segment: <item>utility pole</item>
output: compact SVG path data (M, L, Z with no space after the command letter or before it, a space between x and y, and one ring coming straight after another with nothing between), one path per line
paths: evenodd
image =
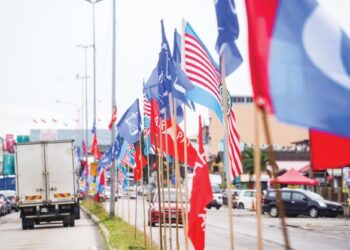
M96 53L95 34L95 4L103 0L85 0L88 2L92 4L92 14L93 28L92 39L93 57L93 104L94 102L93 111L93 121L96 127Z
M75 45L79 48L83 48L84 49L85 63L84 61L85 69L85 76L80 78L77 74L77 79L78 77L81 79L85 79L85 98L86 116L85 114L86 122L86 139L86 143L85 141L87 148L89 144L88 139L88 90L87 79L89 78L87 75L87 49L91 47L91 45L85 45L77 44L79 45ZM86 159L87 161L87 157L86 155Z
M113 4L112 8L113 14L112 41L112 117L113 115L114 110L116 107L116 76L115 72L116 66L116 57L115 59L116 50L116 0L113 0ZM115 161L112 162L111 171L111 188L110 209L110 217L114 217L115 213L115 188L116 184L115 180L116 175L115 170ZM112 125L111 141L111 145L113 145L116 134L115 131L115 127L113 123ZM118 187L120 185L117 185L117 189Z

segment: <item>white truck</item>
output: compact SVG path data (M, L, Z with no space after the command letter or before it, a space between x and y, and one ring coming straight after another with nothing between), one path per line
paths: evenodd
M76 194L76 187L74 149L74 141L70 140L60 141L47 141L24 143L15 145L15 160L16 182L16 187L20 212L20 217L22 220L22 229L34 229L34 224L38 225L41 222L62 221L64 227L75 225L75 219L80 219L79 201Z

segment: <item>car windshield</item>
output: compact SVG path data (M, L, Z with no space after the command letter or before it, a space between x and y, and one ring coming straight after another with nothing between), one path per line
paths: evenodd
M170 203L176 203L176 192L174 191L170 191ZM169 197L168 192L167 190L164 190L164 201L167 202L169 201ZM156 192L154 198L154 202L158 203L158 192ZM186 197L185 193L182 193L182 201L184 202L186 201ZM180 203L181 202L180 195L178 195L178 203ZM161 196L161 201L163 201L163 199ZM162 196L162 191L161 194Z
M324 200L324 198L318 194L310 191L305 190L307 191L304 191L306 195L310 198L314 200Z
M220 193L221 192L220 187L215 185L216 186L212 186L212 189L213 193Z

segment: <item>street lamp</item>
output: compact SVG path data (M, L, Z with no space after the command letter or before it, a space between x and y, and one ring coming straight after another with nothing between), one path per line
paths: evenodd
M88 2L92 4L93 25L93 38L92 36L93 41L92 45L93 51L93 87L94 95L93 93L94 106L93 108L94 122L96 125L96 54L95 35L95 4L103 0L85 0Z

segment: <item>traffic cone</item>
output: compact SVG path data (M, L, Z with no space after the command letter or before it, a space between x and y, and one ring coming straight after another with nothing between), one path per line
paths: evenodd
M251 211L255 211L256 210L255 201L256 200L252 199Z

